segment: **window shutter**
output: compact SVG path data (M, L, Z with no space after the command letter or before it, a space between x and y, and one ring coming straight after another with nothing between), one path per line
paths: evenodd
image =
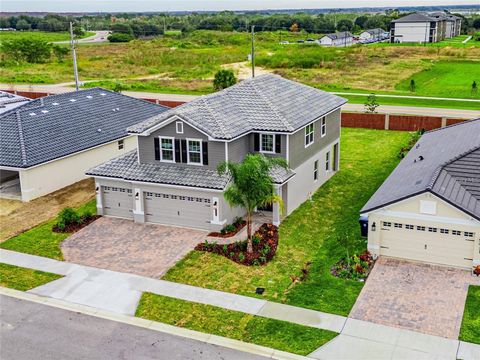
M175 139L175 160L177 163L181 162L181 144L179 139Z
M281 153L281 135L277 134L273 137L275 137L275 152L277 153Z
M185 140L181 140L182 159L182 163L187 163L187 141Z
M203 154L202 153L203 159L203 165L208 165L208 142L203 142L202 146L202 150Z
M155 137L154 140L154 144L155 160L160 160L160 141L158 137Z
M260 138L259 133L254 133L254 151L258 152L260 149L260 144L259 146Z

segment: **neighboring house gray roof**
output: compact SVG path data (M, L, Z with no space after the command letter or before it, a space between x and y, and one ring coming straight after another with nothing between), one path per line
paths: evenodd
M428 13L429 16L441 19L443 20L444 19L448 21L455 21L459 19L461 19L460 18L452 14L443 12L444 11L439 11L437 12L432 12Z
M325 34L324 37L328 37L332 39L332 40L348 38L349 37L353 37L353 36L350 32L346 31L344 32L338 32L329 34Z
M96 146L128 136L126 128L151 117L165 112L168 108L113 92L97 88L50 96L33 100L0 116L0 166L26 168L78 152Z
M392 23L401 23L420 22L436 22L440 20L440 19L429 16L427 14L416 12L418 13L413 13L400 18L392 21Z
M365 30L362 32L366 32L372 35L378 35L382 34L386 32L384 29L378 28L374 28L376 29L371 29Z
M0 91L0 114L2 114L12 109L20 106L30 101L30 99L17 95L6 92Z
M361 210L364 213L374 210L427 191L435 194L446 201L474 217L480 220L480 118L425 133Z
M252 131L265 131L292 132L304 126L313 120L320 117L344 104L347 100L320 90L271 74L267 74L245 80L238 84L221 91L201 97L133 126L127 130L132 133L141 133L173 117L177 116L215 139L231 139Z
M224 190L229 181L228 175L219 175L216 170L203 167L191 166L179 164L157 163L153 164L147 163L138 163L137 150L134 150L124 155L120 156L87 171L86 175L107 177L120 179L128 181L136 181L160 184L177 185L191 187ZM271 176L273 181L279 184L283 183L295 174L290 170L280 168L272 171Z

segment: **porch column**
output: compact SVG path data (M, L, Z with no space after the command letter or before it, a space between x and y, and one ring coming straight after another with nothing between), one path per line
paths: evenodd
M274 203L273 204L273 216L272 221L273 225L278 226L280 225L280 204L276 202ZM280 188L282 187L275 185L274 188L274 194L278 196L281 194Z
M138 223L144 223L145 221L144 208L144 199L143 190L139 188L133 188L134 204L133 214L134 216L134 221Z
M100 183L99 182L95 182L96 200L97 215L104 215L103 206L102 187Z

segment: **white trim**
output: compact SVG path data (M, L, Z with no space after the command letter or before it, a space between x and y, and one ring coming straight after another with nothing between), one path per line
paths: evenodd
M310 123L304 127L304 147L307 148L313 144L314 144L315 140L315 128L314 123ZM309 144L306 143L307 139L307 127L310 127L308 126L312 125L312 133L311 131L312 138L311 142L307 143ZM308 135L309 136L310 136L310 132Z
M133 135L144 136L148 136L159 129L177 120L181 121L185 123L189 126L200 132L210 139L208 140L215 141L215 139L214 139L204 131L193 125L184 119L177 115L173 115L172 117L168 118L160 123L146 130L141 133L129 133ZM223 140L216 140L218 141L225 141Z
M227 162L229 161L228 150L228 142L223 143L225 144L225 161Z
M0 169L9 170L13 170L17 171L24 170L28 170L47 164L51 163L55 161L67 158L71 156L75 156L75 155L89 151L106 145L109 145L118 141L122 139L126 139L132 136L135 136L135 134L131 134L133 135L128 135L124 137L120 138L107 142L97 145L91 147L86 149L82 150L66 155L53 159L43 162L38 164L23 168L21 166L20 168L4 166L0 166Z
M327 127L326 118L324 115L320 120L320 132L321 138L325 137L327 134ZM325 129L325 132L323 132L323 129ZM325 124L322 123L325 122Z
M183 124L184 125L183 121L177 121L175 122L176 132L178 134L184 134L184 128ZM181 131L179 131L179 125L181 125Z
M260 153L269 154L276 154L275 150L276 144L276 133L272 132L258 132L259 136L259 151ZM273 140L272 144L273 150L271 151L266 151L262 150L262 135L273 135Z
M170 163L175 163L175 142L175 138L170 136L159 136L160 154L160 160L161 162ZM171 140L172 140L172 150L173 160L164 160L163 158L162 139ZM170 150L168 149L164 149L168 151Z
M289 153L290 155L289 146L289 139L290 135L287 134L286 137L286 160L288 165L289 163Z
M413 220L420 222L426 221L429 222L433 222L441 224L450 224L470 226L479 226L473 221L459 219L448 217L441 217L432 215L428 215L397 211L385 210L377 213L377 215ZM427 225L418 225L421 226L429 226ZM419 224L413 224L416 226Z
M186 138L187 156L187 163L188 165L192 165L203 166L203 141L202 139L192 138ZM195 141L200 143L200 153L199 151L200 159L200 163L192 162L190 162L190 158L189 143L191 141Z

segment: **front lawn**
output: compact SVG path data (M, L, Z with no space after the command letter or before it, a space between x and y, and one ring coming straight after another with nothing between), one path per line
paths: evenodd
M62 241L71 235L70 233L57 233L52 231L52 227L57 221L53 219L11 238L0 244L0 248L45 257L52 258L58 260L63 260L63 255L61 251L60 245ZM80 213L85 212L96 213L96 201L95 198L77 209Z
M480 286L469 286L467 298L462 322L459 339L463 341L468 342L475 343L480 345Z
M144 292L137 309L136 316L181 327L243 341L302 355L307 355L336 336L335 332L300 325L282 321L254 316L209 305L200 304Z
M63 277L60 275L54 274L31 269L0 263L0 286L6 287L22 291L26 291Z
M314 194L312 202L307 201L286 219L280 227L280 240L276 258L265 266L249 267L239 265L221 256L209 253L193 251L167 272L163 279L255 297L255 287L265 287L264 297L270 300L347 316L364 284L356 281L339 279L330 275L330 268L345 255L345 251L338 241L339 237L346 233L352 234L354 239L351 251L361 252L366 248L366 240L360 238L358 220L360 209L399 162L397 155L401 147L407 143L410 137L410 133L402 132L342 128L340 172L324 185ZM303 267L308 269L307 279L299 282Z

